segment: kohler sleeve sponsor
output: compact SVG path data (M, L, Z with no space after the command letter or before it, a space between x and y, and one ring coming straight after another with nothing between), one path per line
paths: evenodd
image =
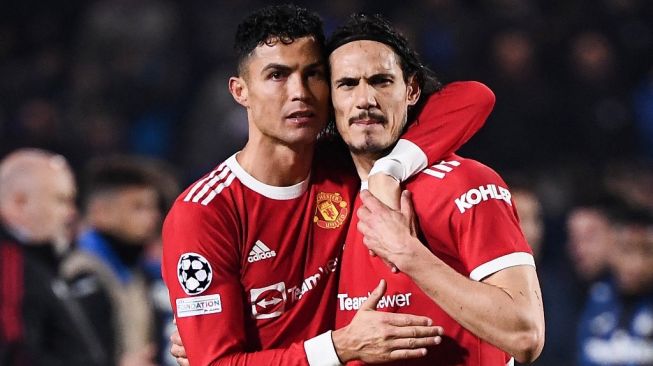
M482 185L477 188L473 188L464 193L454 201L460 213L464 213L467 210L480 203L492 199L505 201L508 205L512 205L511 200L511 194L508 189L494 184L488 184L486 185Z

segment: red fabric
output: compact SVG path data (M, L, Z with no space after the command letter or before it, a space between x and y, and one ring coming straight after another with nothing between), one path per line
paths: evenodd
M494 259L513 253L532 253L521 231L512 201L503 199L491 186L479 198L474 192L470 198L467 192L490 185L507 189L506 184L494 171L475 161L452 155L436 167L429 168L436 176L422 172L407 184L406 188L413 193L413 200L423 239L435 255L461 274L468 277L475 268ZM504 365L509 356L465 329L446 313L404 273L393 274L379 258L370 257L362 241L362 235L356 230L355 217L348 234L342 262L336 327L344 326L350 322L361 299L366 298L382 277L387 280L387 293L378 310L423 315L432 318L435 324L443 326L445 333L442 344L431 348L425 358L397 363L403 365L464 365L468 366L487 365ZM467 206L461 214L459 206L463 202ZM496 267L497 271L507 267ZM356 207L361 203L357 200Z
M163 274L170 292L172 306L177 315L176 299L193 297L184 292L177 278L177 264L181 255L188 252L200 254L211 263L213 278L209 288L198 296L220 295L222 311L218 313L177 318L177 323L191 364L202 365L212 364L299 365L307 364L302 341L333 328L337 279L335 271L351 213L351 206L358 184L352 175L330 171L328 178L318 164L307 191L295 198L283 200L269 198L249 188L237 177L205 207L201 203L183 202L188 190L177 201L166 219L163 230L164 250ZM254 261L248 259L258 240L276 255ZM317 207L323 208L332 221L327 221ZM226 164L227 170L234 165Z
M23 258L19 247L10 243L3 243L0 246L0 268L2 268L2 274L0 290L0 335L3 340L8 343L13 343L21 341L23 337L23 331L21 323L22 317L22 313L21 308L23 296Z

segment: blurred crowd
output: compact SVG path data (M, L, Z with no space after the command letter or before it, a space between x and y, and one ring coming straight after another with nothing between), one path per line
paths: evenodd
M512 187L524 230L536 254L547 319L547 335L544 353L536 365L573 365L584 355L619 357L619 352L635 355L640 344L642 364L653 364L653 330L653 313L642 312L642 303L653 302L653 239L637 239L637 227L653 227L648 217L653 211L653 69L653 2L646 0L552 1L536 0L423 0L410 2L355 0L336 0L320 3L295 1L321 13L328 33L350 13L358 11L382 13L404 32L443 81L480 80L496 93L497 104L485 127L461 152L497 169ZM94 219L105 224L121 218L95 218L96 207L116 202L106 196L116 182L104 182L97 162L114 153L148 158L146 171L165 172L164 185L134 184L149 187L157 208L149 219L153 231L134 239L138 233L116 234L114 229L95 229L112 244L138 241L140 250L119 253L141 265L144 279L157 279L148 273L145 259L157 257L156 231L171 195L241 147L247 136L246 114L227 93L226 81L234 71L232 40L237 22L252 9L270 3L256 0L179 2L159 0L50 1L26 0L3 5L0 14L0 160L19 147L37 147L64 155L80 183L84 229L77 238L80 248L104 258L91 224ZM80 293L89 295L95 273L63 273ZM118 277L118 286L132 283L130 276ZM156 289L156 281L146 280L146 285ZM633 276L645 283L632 284ZM115 264L108 267L121 274Z

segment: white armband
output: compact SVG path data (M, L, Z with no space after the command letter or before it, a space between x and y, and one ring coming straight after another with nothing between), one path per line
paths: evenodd
M304 349L310 366L340 366L342 365L337 355L331 334L333 332L330 330L313 338L309 339L304 342Z
M377 160L370 171L369 176L379 173L385 174L390 176L401 182L405 181L415 174L427 167L428 160L426 154L415 144L410 141L401 138L390 153L386 156Z

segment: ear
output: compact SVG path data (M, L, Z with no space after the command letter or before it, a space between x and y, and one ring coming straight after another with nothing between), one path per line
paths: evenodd
M248 107L248 92L247 85L245 81L242 77L236 77L232 76L229 80L229 90L231 94L235 101L244 107Z
M407 102L410 107L416 104L421 94L421 90L418 83L415 74L409 77L407 84Z

